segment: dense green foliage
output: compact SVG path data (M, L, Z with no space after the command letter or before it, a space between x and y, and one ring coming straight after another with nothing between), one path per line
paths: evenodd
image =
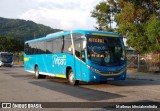
M100 30L111 30L111 24L113 20L111 18L111 11L109 5L106 4L106 2L101 2L100 4L96 6L94 10L91 12L93 14L91 16L97 19L97 22L99 26L97 27L96 28Z
M22 20L18 19L9 19L1 18L0 16L0 38L1 36L4 37L11 37L22 40L27 40L41 37L45 36L50 33L53 33L61 30L58 29L53 29L47 26L41 25L42 24L37 24L31 21Z
M23 49L23 47L24 41L36 38L43 37L50 33L53 33L61 30L58 29L53 29L47 26L41 25L42 24L37 24L31 21L22 20L18 19L9 19L1 18L0 16L0 51L12 51L10 52L22 51Z
M2 37L0 37L0 51L5 52L5 51L10 52L18 52L23 51L24 48L22 47L24 46L23 41L12 38Z
M158 0L107 0L106 2L104 1L98 4L95 8L91 13L92 14L91 16L97 19L97 24L98 22L99 26L104 26L108 27L111 23L112 22L111 19L113 19L117 24L117 31L128 39L128 44L132 47L136 49L139 53L150 52L160 52L160 1ZM103 19L101 20L99 20L99 18ZM110 19L108 19L108 15ZM107 21L110 20L110 22ZM101 18L106 18L104 19Z

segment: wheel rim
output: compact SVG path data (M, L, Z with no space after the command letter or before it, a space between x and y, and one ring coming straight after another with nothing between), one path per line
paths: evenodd
M38 72L38 68L36 68L35 75L36 73L36 77L38 77L39 73Z
M74 82L74 78L73 73L72 71L69 75L69 79L70 83L73 83Z

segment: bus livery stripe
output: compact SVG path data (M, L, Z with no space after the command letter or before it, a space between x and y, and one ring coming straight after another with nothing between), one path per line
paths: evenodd
M42 72L38 72L41 74L51 76L55 77L66 78L66 76L61 74L55 74ZM34 71L27 70L25 71L32 73L36 73Z
M66 76L61 74L56 74L56 77L65 78L66 78Z

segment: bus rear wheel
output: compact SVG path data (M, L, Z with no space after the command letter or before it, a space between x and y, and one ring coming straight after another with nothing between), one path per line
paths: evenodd
M78 85L79 84L79 80L75 80L74 77L74 75L72 69L70 69L68 75L68 79L70 84L73 85Z
M39 74L39 70L37 65L35 68L35 74L37 79L47 78L46 77L46 75L43 75Z

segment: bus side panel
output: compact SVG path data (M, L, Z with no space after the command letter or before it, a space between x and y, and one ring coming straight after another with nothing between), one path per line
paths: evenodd
M53 73L52 62L52 54L38 54L40 55L35 55L36 57L36 61L33 65L33 67L36 65L38 65L39 71L40 74L44 74L42 73L48 74L52 74Z
M90 75L89 75L86 63L79 59L75 58L75 74L74 72L75 76L75 79L78 80L85 81L86 82L90 81Z
M53 54L47 54L46 57L46 64L47 68L46 66L46 72L50 74L53 74Z
M82 81L88 82L91 81L90 74L89 73L89 69L87 67L86 63L83 63L83 61L81 65L82 75Z
M66 62L66 58L65 54L53 54L52 59L52 66L51 64L53 71L53 73L58 77L63 76L65 75L61 72L63 72L63 68ZM64 70L65 70L65 69L64 68Z
M40 55L35 55L37 56L36 61L35 65L36 63L38 65L39 73L46 73L47 69L47 67L46 62L47 64L46 58L46 54L38 54Z
M63 53L61 54L54 54L52 58L53 58L53 62L52 65L53 69L53 73L58 77L66 78L66 69L67 67L71 67L74 73L74 60L73 55L69 54L65 54Z
M74 67L75 71L74 72L74 76L76 80L81 80L82 79L81 75L82 77L82 72L81 61L79 59L75 58L75 69Z
M24 57L24 62L25 60L24 64L25 66L25 70L30 71L34 71L34 65L36 61L36 56L28 55Z

